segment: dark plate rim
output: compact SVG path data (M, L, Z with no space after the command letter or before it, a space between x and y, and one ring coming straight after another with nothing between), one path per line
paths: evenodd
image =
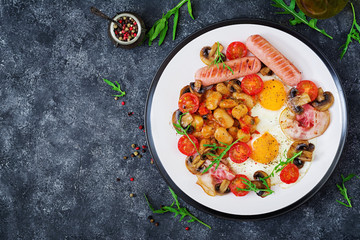
M204 212L227 219L234 220L258 220L270 218L284 214L298 207L315 195L327 181L333 172L340 158L346 139L348 122L347 111L345 95L338 75L328 59L316 46L300 34L289 28L267 20L259 19L251 19L244 18L238 19L228 20L213 24L209 26L197 31L186 38L177 45L164 60L152 81L147 97L145 109L145 120L146 136L150 151L158 169L167 183L174 191L177 195L189 204ZM187 43L205 33L214 29L235 24L253 24L271 27L285 32L297 38L313 50L322 60L330 72L334 80L340 96L341 112L343 122L340 143L333 162L325 175L315 187L306 194L306 195L290 205L278 210L262 214L252 215L239 215L226 213L215 210L199 203L186 194L175 184L167 173L160 160L156 152L151 131L150 115L153 96L158 82L164 70L170 61Z

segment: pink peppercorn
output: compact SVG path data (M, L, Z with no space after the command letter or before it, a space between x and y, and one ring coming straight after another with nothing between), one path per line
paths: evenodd
M134 181L134 178L132 177L131 176L130 181Z
M188 227L185 228L186 232L187 231L191 229Z
M120 103L123 105L125 105L125 102L123 101Z

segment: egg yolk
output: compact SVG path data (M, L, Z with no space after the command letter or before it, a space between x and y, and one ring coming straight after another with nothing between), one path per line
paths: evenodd
M284 86L281 81L273 79L272 80L266 81L264 83L264 87L262 91L259 95L259 99L260 103L265 109L272 110L278 110L282 107L284 103L286 98L286 94Z
M270 133L266 132L264 134L253 142L252 152L250 157L255 161L265 164L269 163L276 158L279 152L279 143Z

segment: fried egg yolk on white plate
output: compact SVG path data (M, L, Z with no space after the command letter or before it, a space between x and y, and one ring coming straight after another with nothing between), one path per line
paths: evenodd
M280 161L286 161L286 154L291 145L294 141L287 138L282 131L279 122L280 113L286 108L286 94L287 90L283 83L275 77L266 77L259 75L264 80L264 87L262 91L259 95L259 101L251 110L251 115L259 117L260 121L257 126L257 130L260 134L253 134L253 139L249 142L251 146L252 152L248 160L240 164L232 162L229 157L229 162L232 170L237 174L245 174L249 179L253 179L253 174L260 169L270 175L276 165L278 165ZM283 188L287 188L297 183L285 184L280 179L280 171L271 178L271 186L277 185ZM298 181L305 175L311 164L311 162L305 162L304 166L299 171L300 175Z

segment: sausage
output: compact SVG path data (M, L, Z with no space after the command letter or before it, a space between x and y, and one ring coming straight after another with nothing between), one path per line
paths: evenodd
M203 86L207 86L218 83L252 74L259 72L261 68L261 62L256 57L250 56L252 57L247 57L235 59L230 61L223 62L233 70L234 74L225 66L225 68L222 63L219 63L218 66L216 65L207 66L200 69L195 73L195 80L201 80Z
M259 35L253 35L247 38L246 47L258 58L278 76L285 84L292 86L296 86L301 80L301 74L299 70L283 55L265 39Z

